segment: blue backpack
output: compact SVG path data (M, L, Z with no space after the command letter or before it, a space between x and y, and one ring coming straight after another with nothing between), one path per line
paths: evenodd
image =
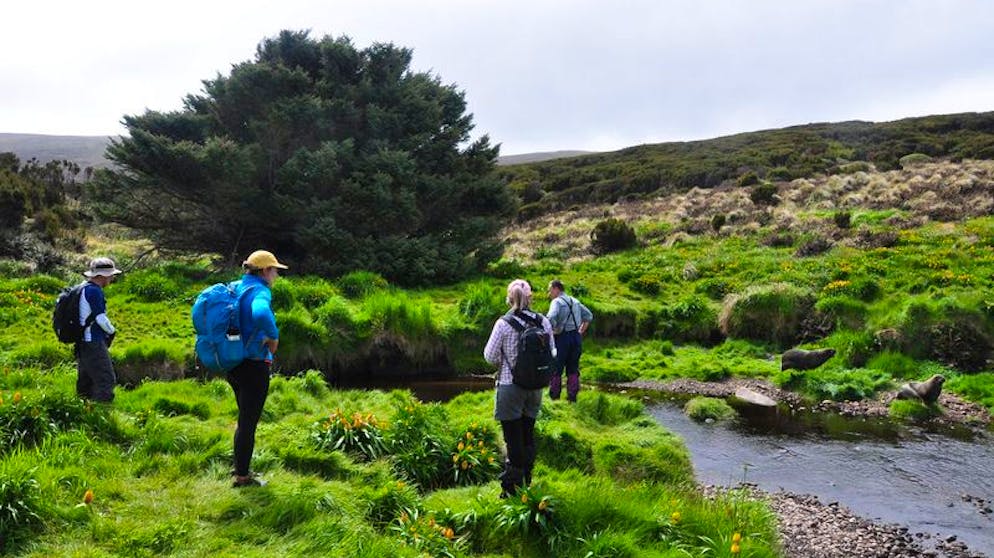
M192 319L196 335L195 351L198 359L210 372L225 373L241 363L246 357L246 347L248 340L242 338L239 309L242 298L256 289L248 288L240 296L236 294L236 289L240 282L234 282L229 284L219 283L206 288L198 296L192 308Z

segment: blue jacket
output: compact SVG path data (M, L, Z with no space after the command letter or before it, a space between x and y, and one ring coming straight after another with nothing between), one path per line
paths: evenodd
M268 284L258 276L245 274L240 282L236 284L236 292L240 297L247 289L254 289L242 298L239 308L239 318L242 330L242 337L246 342L246 348L247 358L251 360L262 360L271 361L273 356L263 342L264 338L279 339L279 333L271 306L272 294Z

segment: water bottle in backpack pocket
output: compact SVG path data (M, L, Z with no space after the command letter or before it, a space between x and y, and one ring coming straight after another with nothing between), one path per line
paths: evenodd
M246 345L249 340L243 339L239 312L241 298L254 289L247 289L238 296L237 289L240 282L234 282L229 284L219 283L204 289L198 296L192 308L192 318L196 336L195 350L198 359L210 372L225 373L241 363L246 357Z

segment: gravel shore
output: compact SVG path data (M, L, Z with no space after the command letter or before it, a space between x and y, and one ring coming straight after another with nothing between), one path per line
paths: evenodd
M912 533L905 527L891 524L883 524L857 516L847 508L836 503L823 503L816 496L794 494L782 492L766 493L753 489L757 497L767 500L778 518L781 539L785 556L789 558L907 558L920 557L943 558L987 558L985 554L974 552L953 536L946 537L940 534Z

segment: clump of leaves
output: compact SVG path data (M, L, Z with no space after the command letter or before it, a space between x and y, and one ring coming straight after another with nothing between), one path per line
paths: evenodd
M356 412L350 415L340 410L336 410L327 417L316 424L312 433L312 438L318 447L329 450L340 450L360 458L371 460L383 455L385 451L384 437L376 417L371 413L364 414Z

